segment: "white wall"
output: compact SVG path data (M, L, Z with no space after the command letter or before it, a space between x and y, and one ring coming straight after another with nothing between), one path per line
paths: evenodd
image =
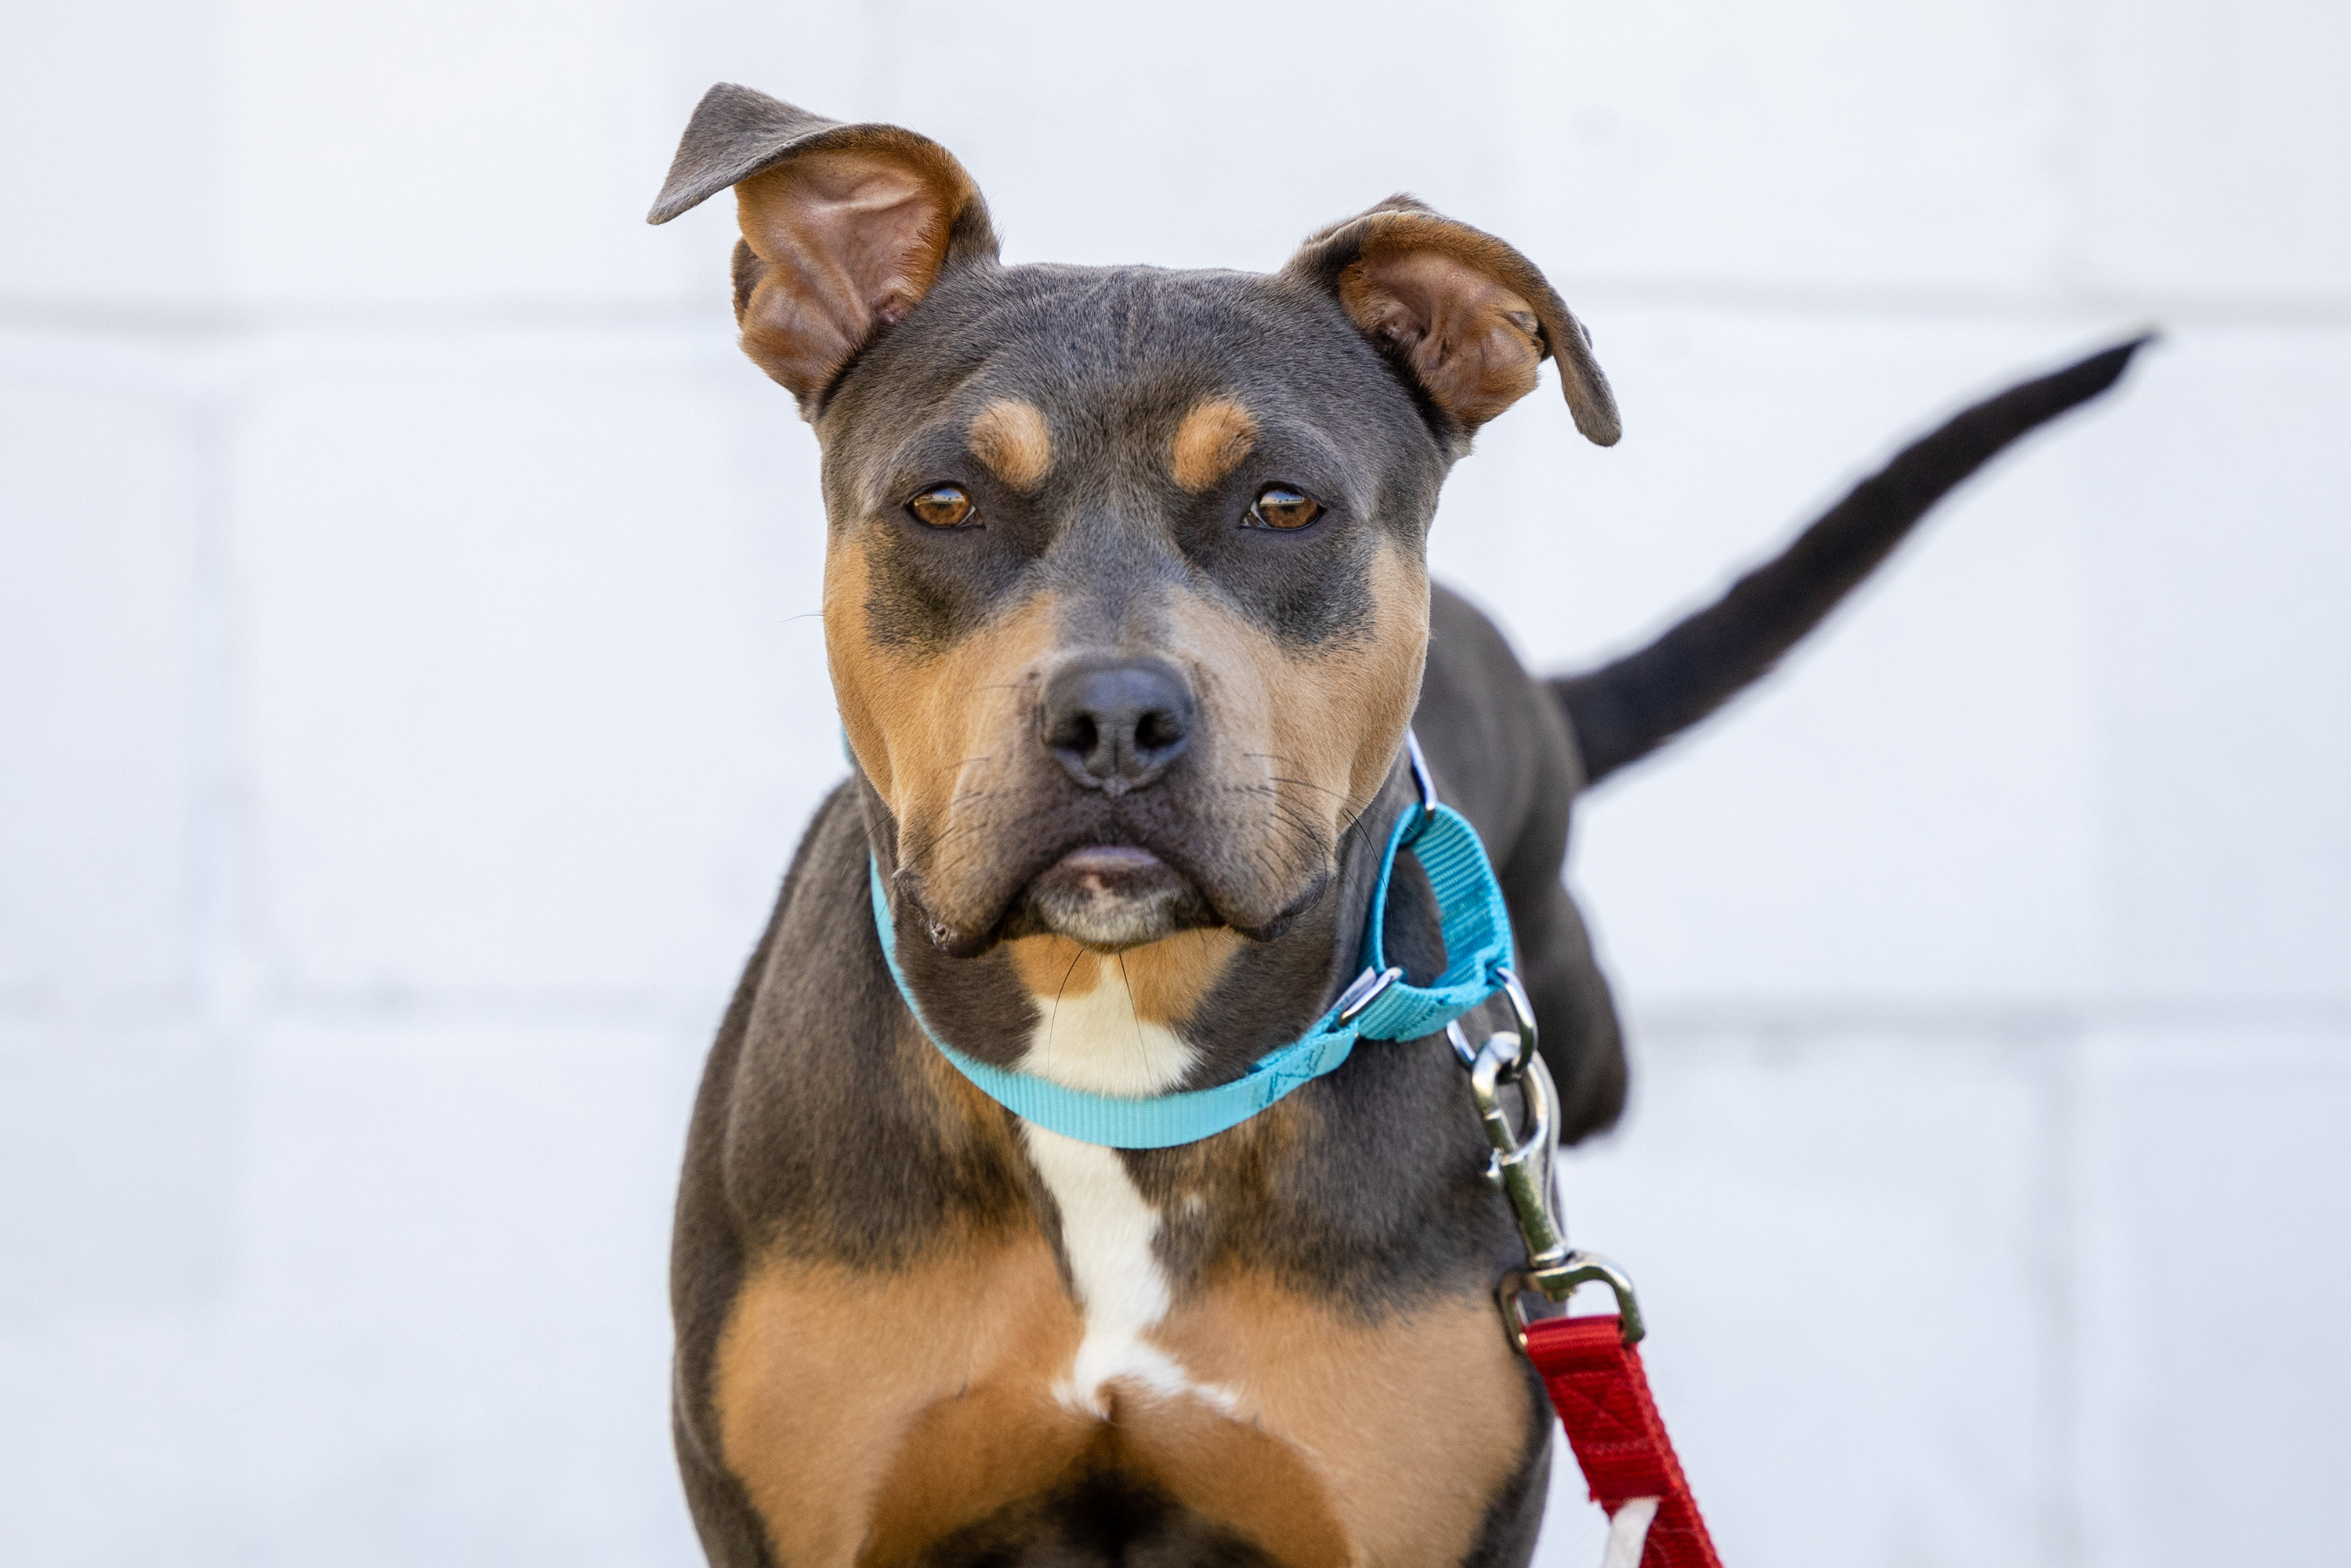
M1757 698L1587 803L1573 863L1634 1023L1635 1112L1570 1172L1577 1234L1628 1261L1646 1286L1654 1375L1726 1556L1735 1564L2199 1564L2339 1557L2351 1113L2351 238L2348 12L2308 0L1590 5L1192 5L1151 23L1102 6L516 0L18 4L0 61L0 1559L14 1563L687 1563L695 1555L666 1457L663 1256L669 1190L697 1059L808 809L840 768L814 620L819 538L810 438L728 340L724 202L660 231L639 223L698 91L719 78L937 134L978 176L1015 258L1272 267L1307 228L1404 187L1521 243L1592 325L1626 412L1621 448L1583 447L1548 392L1492 429L1447 496L1436 555L1547 666L1626 644L1699 598L1955 399L2154 320L2169 334L2115 397L2000 463ZM1571 1472L1545 1560L1597 1560Z

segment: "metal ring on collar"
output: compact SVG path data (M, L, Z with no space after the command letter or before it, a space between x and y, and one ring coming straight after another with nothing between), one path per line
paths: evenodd
M1614 1261L1596 1253L1572 1251L1551 1269L1516 1270L1503 1278L1497 1293L1508 1333L1521 1354L1527 1349L1527 1322L1519 1298L1533 1290L1556 1301L1564 1301L1577 1286L1590 1281L1608 1285L1618 1307L1620 1343L1631 1347L1646 1337L1646 1326L1631 1281Z
M1408 728L1405 740L1411 770L1418 791L1422 815L1422 826L1434 818L1440 801L1425 756L1415 734Z
M1538 1028L1530 998L1513 968L1507 966L1497 966L1493 972L1507 996L1516 1019L1520 1047L1516 1059L1503 1069L1504 1081L1516 1081L1538 1052Z
M1530 999L1512 968L1506 966L1497 966L1492 972L1509 998L1518 1025L1516 1054L1500 1067L1498 1079L1504 1082L1516 1082L1537 1054L1537 1028ZM1458 1019L1446 1026L1445 1034L1462 1067L1474 1071L1479 1063L1479 1051L1471 1045Z
M1351 1023L1364 1013L1380 995L1403 977L1405 971L1399 967L1392 966L1384 970L1375 971L1367 967L1343 992L1336 1004L1335 1021L1343 1025Z

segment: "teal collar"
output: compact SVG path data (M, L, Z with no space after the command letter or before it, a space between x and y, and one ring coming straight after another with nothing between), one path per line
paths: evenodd
M886 961L900 995L942 1055L977 1086L1016 1115L1079 1142L1118 1148L1160 1148L1192 1143L1228 1130L1345 1061L1359 1039L1411 1041L1437 1032L1502 989L1512 957L1512 933L1500 889L1475 830L1462 815L1436 800L1416 743L1407 742L1424 799L1397 822L1385 847L1366 926L1363 971L1305 1036L1259 1059L1241 1078L1212 1088L1140 1098L1089 1092L972 1058L946 1042L924 1018L896 957L891 906L879 866L868 857L872 914ZM1396 859L1407 848L1418 858L1437 894L1448 967L1429 988L1411 986L1385 959L1382 929Z

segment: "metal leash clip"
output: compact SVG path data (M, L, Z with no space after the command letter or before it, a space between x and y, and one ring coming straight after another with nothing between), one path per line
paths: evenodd
M1536 1290L1554 1302L1564 1301L1580 1284L1606 1283L1616 1299L1623 1343L1636 1344L1646 1333L1631 1281L1606 1257L1569 1248L1555 1204L1554 1168L1559 1144L1556 1088L1550 1071L1535 1050L1531 1009L1515 976L1504 969L1500 973L1523 1031L1498 1031L1473 1051L1458 1022L1447 1026L1447 1039L1468 1070L1479 1114L1492 1147L1486 1176L1508 1198L1529 1255L1527 1266L1506 1276L1498 1289L1499 1302L1510 1336L1522 1352L1526 1347L1526 1321L1520 1297ZM1513 1127L1500 1091L1516 1082L1525 1111L1527 1129L1523 1136Z
M1498 1289L1499 1305L1511 1338L1522 1354L1527 1346L1526 1322L1519 1299L1528 1291L1539 1291L1553 1302L1562 1302L1583 1282L1607 1283L1616 1300L1624 1344L1636 1344L1646 1333L1631 1281L1612 1260L1568 1248L1555 1202L1554 1168L1559 1143L1556 1086L1538 1051L1537 1025L1528 993L1511 967L1499 966L1493 972L1512 1009L1516 1030L1498 1031L1473 1049L1458 1019L1445 1026L1447 1040L1469 1075L1479 1114L1493 1149L1485 1175L1507 1197L1528 1252L1528 1266L1506 1275ZM1421 819L1414 832L1435 818L1440 800L1417 737L1407 729L1405 747L1420 799ZM1377 975L1366 968L1341 999L1342 1022L1361 1012L1397 976L1395 969ZM1517 1084L1526 1113L1529 1131L1520 1138L1502 1103L1502 1088Z

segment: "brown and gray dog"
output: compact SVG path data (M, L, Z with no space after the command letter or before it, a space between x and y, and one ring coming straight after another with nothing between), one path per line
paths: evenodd
M1524 673L1491 624L1426 576L1424 542L1447 469L1552 360L1578 430L1613 444L1618 414L1583 330L1535 267L1510 246L1400 196L1314 235L1278 274L1000 264L987 206L954 157L903 128L841 124L726 84L698 106L652 219L662 223L731 185L741 218L733 290L746 352L795 396L820 442L829 536L822 602L831 674L855 768L808 831L711 1054L692 1125L674 1245L675 1439L702 1543L717 1564L1521 1564L1541 1521L1552 1424L1541 1387L1498 1323L1496 1281L1524 1259L1460 1070L1442 1039L1376 1043L1234 1130L1184 1146L1128 1152L1078 1143L1016 1118L948 1064L894 988L870 911L868 858L884 873L906 982L939 1035L969 1056L1096 1092L1141 1097L1225 1082L1307 1030L1358 970L1371 878L1390 827L1416 798L1398 752L1416 725L1443 795L1476 825L1502 883L1570 1139L1611 1124L1626 1087L1614 1007L1561 873L1572 800L1750 682L1874 567L1933 501L2011 438L2113 382L2134 344L2001 395L1920 442L1713 607L1615 664L1548 684ZM1445 965L1429 886L1405 861L1385 934L1416 981Z

